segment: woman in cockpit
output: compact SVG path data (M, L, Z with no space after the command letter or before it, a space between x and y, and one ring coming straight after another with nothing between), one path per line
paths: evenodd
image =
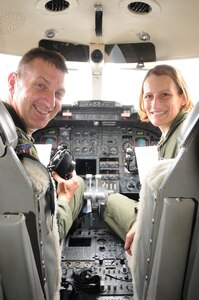
M148 71L143 81L139 101L139 111L138 111L141 121L146 122L150 122L155 126L159 127L162 134L159 142L157 146L159 157L159 159L167 159L176 157L178 151L177 138L183 123L193 106L186 83L181 73L173 67L168 65L159 65ZM108 225L119 235L121 239L125 241L125 249L128 249L129 254L131 255L130 246L134 238L136 216L139 203L123 195L117 193L109 196L105 206L104 218Z

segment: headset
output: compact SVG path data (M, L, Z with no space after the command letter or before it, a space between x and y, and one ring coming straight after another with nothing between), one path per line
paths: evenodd
M69 286L72 286L72 291L70 295L69 299L77 299L78 294L83 294L81 295L90 294L95 295L99 294L103 292L104 288L101 284L101 279L99 275L94 274L92 269L88 269L84 268L85 269L78 270L74 270L72 276L73 280L72 282L66 281L68 280L62 278L62 285L63 289L61 295L67 294L66 293L66 292Z
M67 180L71 178L71 174L75 169L76 163L71 152L63 146L59 146L57 151L52 157L47 167L48 171L50 172L55 171L61 177Z

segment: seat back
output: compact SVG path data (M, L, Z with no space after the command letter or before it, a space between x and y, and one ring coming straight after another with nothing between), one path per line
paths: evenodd
M9 113L2 102L0 102L0 237L0 300L6 300L23 299L46 300L59 299L58 294L60 275L60 255L58 231L56 226L57 224L51 208L53 199L49 195L50 186L51 181L47 170L39 161L26 157L20 160L14 149L17 144L17 134L15 126ZM26 298L21 296L26 294Z
M44 299L44 295L42 290L33 252L25 221L25 216L21 213L16 215L8 214L0 215L0 270L1 278L0 291L0 300L9 299L28 299L33 300Z
M198 102L183 125L178 141L179 145L179 153L175 159L159 161L154 168L149 174L142 188L141 195L141 210L138 214L138 229L133 246L133 250L135 254L133 258L133 275L135 283L135 299L144 300L182 300L194 300L198 299L199 289L198 281L199 273L199 215L198 211L199 193L199 186L198 184L199 174L199 104Z

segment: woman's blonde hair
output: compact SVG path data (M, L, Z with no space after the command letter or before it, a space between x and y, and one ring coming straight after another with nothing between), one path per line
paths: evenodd
M193 104L189 93L187 85L182 75L179 70L169 65L163 64L162 65L158 65L148 71L143 81L140 95L139 100L139 108L138 113L141 121L145 122L149 121L148 117L144 108L143 101L143 97L144 91L143 87L146 79L152 75L160 76L165 75L169 76L174 82L176 84L178 91L179 95L183 95L185 97L186 103L186 104L182 107L188 111L192 109L193 108Z

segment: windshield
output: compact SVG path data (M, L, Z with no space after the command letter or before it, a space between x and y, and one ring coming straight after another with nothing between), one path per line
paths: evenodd
M187 83L194 103L198 102L198 80L196 74L197 70L199 70L199 58L194 59L188 59L168 61L163 61L146 63L144 68L138 70L135 63L104 63L100 76L97 74L93 74L90 63L86 62L67 62L67 66L69 71L66 80L66 94L62 104L70 104L72 105L82 100L95 100L114 101L118 102L122 105L133 105L136 111L138 107L138 102L142 81L148 69L158 64L164 63L169 64L180 69ZM7 94L7 82L8 74L13 71L16 71L17 65L21 57L0 54L0 63L1 67L0 80L0 98L5 101Z

